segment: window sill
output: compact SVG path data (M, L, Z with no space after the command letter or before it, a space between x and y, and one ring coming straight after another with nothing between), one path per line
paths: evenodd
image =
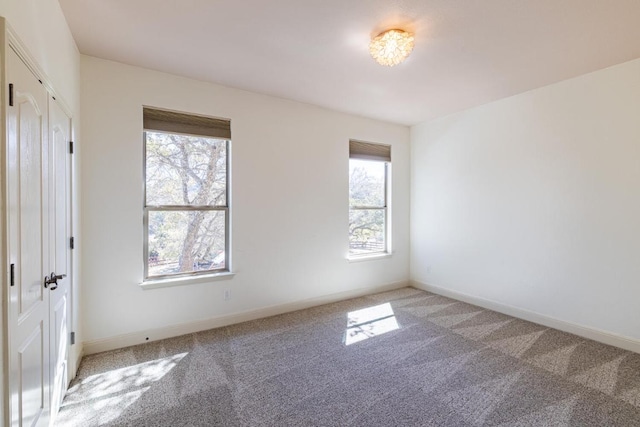
M388 258L392 257L392 253L388 252L384 253L380 253L361 255L356 255L348 256L346 260L350 263L368 261L381 259Z
M222 272L218 273L187 277L167 278L144 281L138 285L144 290L168 287L188 285L215 281L232 279L236 274L232 272Z

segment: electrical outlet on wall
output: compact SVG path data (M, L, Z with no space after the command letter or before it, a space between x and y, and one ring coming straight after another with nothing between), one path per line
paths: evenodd
M230 294L230 290L229 289L225 289L224 292L224 300L226 301L230 300L231 296Z

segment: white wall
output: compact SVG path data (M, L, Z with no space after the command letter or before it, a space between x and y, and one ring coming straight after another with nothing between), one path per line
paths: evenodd
M10 25L53 85L57 95L63 99L68 104L75 115L79 110L79 90L80 56L59 4L57 0L0 0L0 16L5 17Z
M84 337L86 341L107 340L126 334L142 334L147 331L343 292L407 281L409 256L408 228L409 210L409 128L347 115L303 104L83 56L82 63L83 166L82 170L83 278ZM232 261L235 274L233 279L144 291L139 285L143 278L142 105L203 114L232 119ZM393 168L393 239L395 252L391 258L350 264L346 259L348 244L348 142L350 138L392 144ZM223 301L224 289L231 290L231 301Z
M418 282L461 294L481 298L541 315L638 340L640 336L640 317L637 312L640 290L640 59L502 100L412 128L411 252L411 277Z
M74 134L79 140L80 64L80 56L57 0L0 0L0 16L4 17L44 75L40 77L53 87L57 99L65 103L73 116ZM77 367L76 363L81 355L81 345L76 345L71 348L69 372L73 375ZM78 319L75 315L73 329L80 333ZM76 262L74 277L78 277L79 262ZM74 292L77 297L79 283L76 279ZM78 311L77 298L74 302L74 312ZM75 214L74 223L77 228L78 218ZM2 397L2 391L0 387L0 401L4 401ZM77 194L73 196L77 206ZM0 412L0 421L4 418Z

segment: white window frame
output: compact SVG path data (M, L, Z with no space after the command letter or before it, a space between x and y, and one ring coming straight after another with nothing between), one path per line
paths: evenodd
M207 135L168 130L143 129L143 214L143 250L144 270L143 283L179 281L183 279L196 278L208 276L231 276L230 235L230 189L231 175L230 170L231 160L231 139L223 137L214 137ZM147 131L158 133L172 134L202 138L211 138L225 141L226 165L226 172L225 205L147 205ZM180 273L149 276L149 214L153 211L225 211L225 242L224 246L225 260L225 268ZM175 129L180 129L178 124ZM200 117L194 114L193 117Z
M392 167L390 158L391 146L380 144L351 140L350 145L349 170L351 167L351 161L354 160L376 162L380 162L384 163L384 202L382 206L354 205L353 207L349 200L349 213L353 210L382 210L384 213L384 248L379 251L374 251L363 253L351 253L351 242L349 239L349 246L347 258L351 261L363 260L390 256L392 252L391 213L391 171ZM388 159L384 159L377 154L379 146L388 149ZM352 144L358 144L359 155L352 154L351 149ZM351 176L349 176L349 194L351 191ZM366 153L370 149L372 153ZM364 153L359 150L364 150Z

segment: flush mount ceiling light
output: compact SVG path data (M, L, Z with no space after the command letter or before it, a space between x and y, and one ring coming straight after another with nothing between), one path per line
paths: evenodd
M381 65L389 66L393 66L398 64L405 60L411 52L414 46L414 39L413 34L397 29L393 29L382 32L372 39L369 48L371 56Z

